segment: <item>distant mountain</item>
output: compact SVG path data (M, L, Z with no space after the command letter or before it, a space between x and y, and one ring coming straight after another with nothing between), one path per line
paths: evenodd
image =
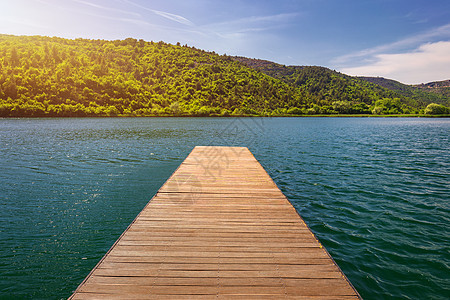
M450 87L450 80L443 80L445 81L440 81L432 82L425 84L414 85L415 87L422 88L434 88L432 89L446 88Z
M450 80L443 80L445 81L440 81L428 83L426 84L415 85L413 86L425 92L427 92L436 94L441 97L442 101L441 103L445 104L446 106L450 106Z
M418 101L422 101L427 104L432 103L436 103L443 104L450 107L450 80L441 81L424 84L416 85L409 85L403 84L397 81L380 77L359 77L359 78L397 92L404 96L409 97Z

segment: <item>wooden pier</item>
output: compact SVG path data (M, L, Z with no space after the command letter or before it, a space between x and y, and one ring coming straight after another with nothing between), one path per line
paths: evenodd
M241 147L209 147L197 146L162 187L77 289L69 299L358 299L359 295L286 198L247 148Z

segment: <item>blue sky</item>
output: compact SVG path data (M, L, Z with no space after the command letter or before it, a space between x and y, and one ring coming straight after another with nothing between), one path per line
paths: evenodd
M320 65L352 75L380 76L411 84L450 79L450 0L278 0L274 1L260 0L256 1L234 0L157 0L153 1L131 0L1 0L0 5L0 33L19 35L41 35L71 38L120 39L131 37L139 39L186 44L221 54L237 55L265 59L288 65Z

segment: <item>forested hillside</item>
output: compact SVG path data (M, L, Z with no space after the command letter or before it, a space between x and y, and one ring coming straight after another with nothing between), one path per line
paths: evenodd
M267 61L242 57L234 57L233 59L241 62L254 69L287 83L308 96L309 103L314 103L321 107L321 113L330 113L323 109L332 106L332 110L346 114L359 113L393 114L412 113L417 112L418 108L425 107L425 102L406 97L397 92L382 87L376 84L372 84L356 77L352 77L323 67L311 66L286 66Z
M0 35L0 117L36 116L148 116L171 115L201 116L216 115L262 115L266 116L312 114L388 114L417 113L424 109L423 103L353 77L343 75L325 68L315 67L286 67L274 64L276 70L270 72L250 66L241 60L185 46L131 39L113 41L80 39L72 40L59 38L15 36Z
M413 99L427 103L439 103L450 107L450 80L443 81L439 82L432 82L427 84L415 85L406 85L394 80L387 79L379 77L359 77L359 78L397 92L402 95Z

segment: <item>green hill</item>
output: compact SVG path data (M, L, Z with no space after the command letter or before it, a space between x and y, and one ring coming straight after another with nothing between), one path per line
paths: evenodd
M411 112L416 110L421 107L425 106L425 102L408 97L395 90L392 90L356 77L352 77L323 67L313 66L286 66L267 61L242 57L234 57L234 59L254 69L262 72L272 77L280 80L296 88L307 96L308 102L316 103L323 107L331 104L335 109L338 102L347 108L341 107L340 113L362 113L367 112L360 109L360 107L367 107L368 112L372 112L378 101L379 107L383 105L390 107L390 113L398 114Z
M443 104L450 107L450 80L449 80L418 85L409 85L403 84L397 81L383 78L379 77L359 77L359 78L397 92L402 95L416 100L427 104L434 103Z
M348 76L320 67L286 67L273 63L255 60L253 64L243 59L219 55L186 46L149 42L129 38L115 41L55 38L0 35L0 117L89 116L157 116L176 115L195 116L260 115L267 116L313 114L380 114L417 113L425 108L423 103L360 79Z

